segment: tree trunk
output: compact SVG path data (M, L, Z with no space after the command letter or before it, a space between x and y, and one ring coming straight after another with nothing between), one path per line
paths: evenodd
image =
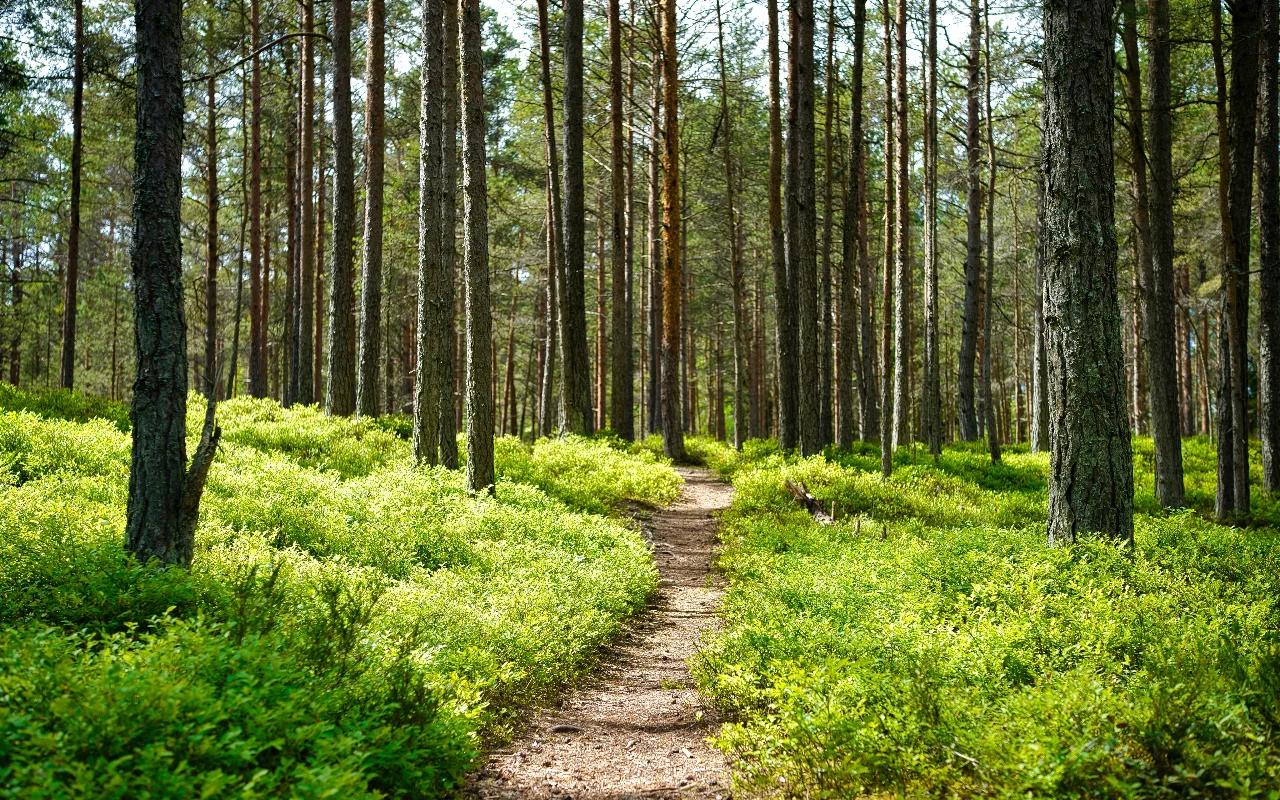
M325 405L329 413L349 417L356 409L356 348L354 280L354 243L355 209L351 85L351 0L332 0L334 161L331 278L327 359L328 384Z
M562 220L564 273L560 296L561 305L562 380L562 429L566 432L587 435L593 432L590 364L588 354L585 302L584 110L583 103L583 0L566 0L564 5L563 40L565 75L563 88L564 106L564 147L565 151Z
M788 12L788 99L786 151L786 218L785 233L787 273L795 293L794 302L798 317L796 355L799 361L797 404L797 423L801 455L813 455L821 449L819 422L819 320L816 251L816 209L814 135L814 115L813 0L792 0Z
M218 253L218 211L219 201L217 160L218 154L215 78L209 77L206 82L206 123L204 153L205 158L206 204L205 305L204 392L207 398L216 398L218 379L217 346L217 285ZM210 21L206 33L206 50L210 72L214 70L215 60L212 26Z
M634 440L632 343L628 330L630 295L628 263L626 155L624 136L622 45L622 31L619 0L608 0L610 73L611 197L611 251L610 255L612 298L610 323L612 343L611 362L611 380L612 402L609 415L614 433L626 441Z
M662 57L661 48L655 48L652 75L651 125L649 138L648 207L647 214L648 230L649 314L649 372L648 403L649 407L648 434L662 433L663 403L661 392L661 355L663 291L661 251L662 247L661 224L662 215L661 198L661 104Z
M958 418L961 440L977 441L979 424L975 406L975 366L979 325L982 269L981 212L982 204L979 95L980 89L980 45L981 27L979 0L970 0L969 50L967 56L967 89L966 144L967 160L966 253L964 269L964 294L958 376Z
M1134 192L1133 213L1135 262L1134 266L1133 373L1134 424L1138 434L1145 431L1147 416L1146 403L1148 391L1144 334L1146 327L1145 318L1152 278L1151 231L1149 216L1150 198L1143 118L1141 74L1138 51L1134 0L1122 0L1123 23L1121 34L1125 53L1124 79Z
M251 51L251 74L249 178L250 326L249 369L249 396L260 398L268 395L268 368L267 359L268 321L265 296L268 283L265 264L262 211L262 89L260 0L250 0Z
M745 441L751 414L747 390L748 376L748 325L745 306L746 292L736 194L737 180L732 143L732 118L728 98L729 89L724 47L723 23L720 2L716 0L716 13L722 141L726 188L726 232L730 254L731 287L733 312L733 365L734 446L740 450Z
M300 86L296 86L299 94L294 94L292 41L285 42L285 71L286 85L290 87L290 109L286 148L286 181L285 192L286 240L285 291L282 306L283 331L282 335L283 355L281 361L282 382L281 393L282 404L287 407L297 401L298 326L298 302L300 257L300 156Z
M1258 161L1260 246L1259 254L1260 332L1259 350L1260 428L1264 488L1273 494L1280 493L1280 399L1277 395L1280 391L1280 162L1280 119L1278 115L1278 45L1280 41L1280 14L1273 3L1265 3L1262 12L1263 19L1260 57L1261 79L1260 83Z
M546 241L545 338L539 401L539 436L551 436L556 418L555 365L558 348L557 287L556 275L558 270L559 258L557 248L558 229L556 219L557 205L551 187L558 179L555 168L549 168L547 182L547 232ZM554 139L554 125L547 127L548 135Z
M181 180L184 101L181 66L182 3L178 0L140 0L136 9L137 116L135 133L131 263L135 308L135 348L138 373L133 387L131 463L127 509L126 549L142 562L154 558L167 564L190 565L194 548L194 530L205 477L218 440L211 399L204 433L190 472L186 466L187 361L181 259Z
M1046 159L1045 220L1045 314L1047 331L1050 456L1048 537L1051 543L1070 543L1082 534L1097 532L1131 545L1133 539L1131 438L1124 400L1124 370L1116 280L1116 246L1114 226L1114 167L1112 158L1113 26L1114 0L1044 0L1044 87L1043 130Z
M84 60L84 0L74 0L74 45L72 127L72 144L70 170L70 215L67 245L67 266L64 283L60 377L60 385L68 390L74 387L78 297L81 202L81 185L85 67Z
M440 463L441 409L451 386L444 382L442 363L451 345L441 340L438 333L443 326L442 319L453 310L446 307L443 290L442 211L439 207L442 190L443 107L445 102L443 82L444 40L443 21L447 0L425 0L422 21L424 54L420 136L420 192L418 225L417 328L417 365L414 399L413 449L416 462L433 466Z
M895 135L894 72L893 66L895 51L893 44L894 28L891 23L889 0L882 0L884 75L884 204L883 255L881 280L880 383L880 401L881 411L879 433L882 475L887 478L891 475L893 466L893 341L891 327L895 270L895 239L897 204L895 198L897 172L894 166L896 159Z
M925 442L934 457L941 453L942 433L939 334L937 188L937 0L927 0L925 69L927 83L924 128L924 188L925 192L924 213L924 277L925 282L923 391L922 404L922 425Z
M1175 296L1173 205L1172 124L1168 0L1148 0L1149 34L1149 75L1151 96L1150 127L1150 148L1152 191L1150 195L1150 278L1145 294L1147 305L1145 311L1149 401L1154 450L1155 496L1162 506L1172 508L1184 506L1177 334Z
M858 298L863 270L860 255L864 209L863 195L864 149L862 124L863 108L863 68L865 33L866 0L856 0L854 8L853 57L847 180L844 187L842 227L842 255L839 303L840 319L836 396L836 443L842 449L850 449L859 430L858 411L865 411L868 399L868 375L859 352L858 325L860 313ZM862 343L862 353L872 343L865 339ZM858 398L855 402L855 373Z
M995 261L994 256L994 213L996 197L997 158L994 137L991 95L992 75L991 46L991 30L989 18L990 0L984 0L984 91L988 177L986 197L986 265L985 276L981 376L989 454L993 463L1001 462L1000 433L992 387L994 345L992 329Z
M464 234L463 270L466 329L467 488L473 492L494 491L494 402L491 374L492 310L490 296L488 257L488 222L486 172L486 127L483 92L483 53L480 0L461 0L461 10L463 90L462 99Z
M913 340L911 333L913 284L910 253L910 233L911 211L909 200L910 143L907 110L907 70L906 57L907 7L906 0L897 0L895 19L897 56L895 60L895 104L896 185L895 197L897 204L895 238L895 259L896 285L894 309L894 412L893 443L895 448L908 442L910 435L910 386Z
M677 20L675 0L660 0L663 59L663 93L662 208L663 314L661 382L664 453L673 460L680 461L685 457L680 391L679 354L682 336L681 315L682 276L679 123L678 101L679 83L677 60Z
M302 39L299 181L300 209L299 237L300 241L300 264L298 285L296 390L295 401L304 404L315 403L314 382L315 315L314 311L317 261L315 235L317 218L314 207L314 154L315 146L314 123L314 78L315 72L314 37L305 34ZM309 2L302 5L302 31L309 34L314 28L314 4Z
M799 411L798 320L795 274L790 267L783 217L782 187L783 177L783 142L781 126L781 107L778 0L768 0L769 122L769 218L771 257L775 281L776 315L776 347L778 406L778 437L781 448L786 451L794 450L800 443L798 415Z
M457 433L461 423L459 407L462 391L456 365L459 359L461 346L456 325L456 270L457 253L455 237L458 200L457 162L458 120L460 101L458 74L459 52L459 6L457 2L448 1L444 3L443 34L442 89L440 196L439 202L441 266L438 289L442 313L436 320L437 327L433 333L440 342L440 402L439 443L440 463L451 470L459 467Z
M607 314L606 302L608 282L606 276L609 271L605 256L604 193L597 193L596 226L596 304L595 315L596 325L594 371L595 384L593 392L594 402L594 425L596 430L603 430L607 428L608 348L608 327L611 321Z
M834 442L834 393L833 278L831 258L832 243L834 188L834 157L833 132L834 118L837 113L838 71L835 56L835 39L836 19L835 0L828 0L826 24L826 51L823 130L823 210L821 252L821 269L818 288L818 349L820 364L817 384L818 400L819 441L821 447Z
M551 52L547 0L537 0L541 84L542 88L545 146L548 164L547 190L548 194L548 270L547 303L548 337L541 408L542 418L542 435L549 435L556 420L555 366L560 348L558 335L564 323L559 300L559 287L563 286L564 260L563 226L560 217L562 206L560 188L560 168L555 130L553 85L551 75Z
M378 391L381 364L383 216L385 137L384 127L385 105L385 0L368 0L368 37L366 53L365 174L365 197L363 251L361 282L361 308L357 359L356 412L363 416L376 416L379 408Z
M1030 452L1043 452L1049 450L1048 387L1048 359L1044 313L1044 273L1046 253L1044 246L1044 235L1046 228L1044 216L1045 208L1044 186L1045 174L1043 154L1036 166L1036 241L1034 257L1035 283L1034 291L1033 330L1034 341L1033 348L1030 441Z

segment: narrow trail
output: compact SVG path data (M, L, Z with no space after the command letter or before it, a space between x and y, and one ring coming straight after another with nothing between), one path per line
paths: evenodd
M471 782L464 796L481 800L650 800L654 798L728 799L728 776L723 757L705 741L716 730L713 711L702 706L685 661L695 653L700 637L718 624L716 615L722 592L711 570L717 523L714 514L730 505L734 490L704 469L677 468L686 483L678 502L654 515L645 526L660 573L660 585L649 609L636 620L630 633L602 654L600 670L583 686L567 695L558 706L539 713L519 738L493 754Z

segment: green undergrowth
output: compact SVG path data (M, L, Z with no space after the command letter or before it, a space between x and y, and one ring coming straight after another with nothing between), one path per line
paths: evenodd
M0 412L0 793L14 797L433 797L456 787L485 736L504 736L516 713L576 676L657 584L646 543L630 523L606 512L623 503L662 505L678 493L679 479L662 461L623 453L605 441L499 442L496 496L470 497L458 472L411 467L407 442L375 423L332 419L310 408L282 409L268 401L234 400L218 406L225 437L208 481L191 572L138 565L122 551L130 439L111 421L38 408ZM193 395L188 425L193 444L204 405Z
M738 496L724 519L722 565L729 577L724 628L694 664L699 687L729 716L717 742L730 754L737 788L745 794L786 797L1184 798L1280 796L1280 535L1274 527L1230 528L1207 521L1213 490L1212 444L1199 439L1186 442L1189 510L1160 515L1151 494L1150 441L1137 440L1137 549L1131 554L1099 541L1052 549L1045 544L1047 457L1011 447L994 467L980 447L948 447L936 465L925 454L901 451L891 480L880 479L878 450L871 446L798 461L767 453L715 456L733 475ZM785 493L784 478L803 482L838 520L820 527ZM1275 504L1258 491L1254 518L1274 524Z

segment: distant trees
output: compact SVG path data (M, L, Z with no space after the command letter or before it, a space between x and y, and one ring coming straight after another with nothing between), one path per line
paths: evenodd
M1042 233L1045 243L1045 315L1047 335L1050 460L1049 491L1049 541L1055 543L1073 542L1081 534L1100 533L1131 543L1133 538L1132 500L1133 483L1130 429L1125 407L1125 381L1116 285L1116 250L1113 203L1115 181L1111 147L1114 0L1044 0L1043 7L1045 30L1043 132L1045 144L1045 209Z

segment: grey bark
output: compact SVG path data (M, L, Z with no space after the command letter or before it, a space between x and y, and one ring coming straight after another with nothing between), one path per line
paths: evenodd
M896 119L893 91L894 33L889 8L889 0L882 0L884 75L884 212L883 259L881 279L880 398L881 410L879 432L882 475L887 478L893 473L893 340L891 332L895 262L894 258L897 204L895 198L896 181L894 136Z
M486 128L483 91L483 53L480 0L461 0L462 61L463 79L462 103L464 232L463 277L465 287L466 351L466 384L467 487L471 492L494 491L494 401L492 377L492 313L489 282L486 159Z
M449 0L424 0L422 25L424 54L420 136L420 191L418 225L417 324L417 365L414 398L413 448L415 459L420 463L436 466L440 460L439 450L442 397L445 393L441 365L446 347L438 335L439 320L447 313L441 288L443 270L441 246L441 150L443 126L442 111L444 103L443 79L444 35L443 25L444 7Z
M1264 488L1273 494L1280 493L1280 397L1276 397L1280 390L1280 162L1280 116L1278 112L1278 46L1280 42L1280 13L1273 2L1264 5L1260 63L1260 114L1258 156L1260 249L1259 254L1259 287L1260 333L1259 339L1260 431Z
M836 443L842 449L850 448L860 429L865 431L865 414L868 402L869 376L864 355L873 342L864 338L859 349L858 326L861 315L857 295L869 293L869 286L863 286L864 263L861 257L860 240L863 236L864 208L863 76L865 40L866 0L855 0L853 37L854 45L851 81L851 99L847 181L844 190L842 229L842 254L840 292L840 341L837 395ZM855 373L858 399L854 404Z
M440 154L441 159L439 208L441 268L438 289L442 314L437 319L434 334L440 341L440 370L439 445L440 463L451 470L459 467L457 437L459 418L455 409L459 394L456 362L458 357L459 347L455 316L457 259L455 236L458 201L457 159L458 121L460 98L458 75L459 53L459 3L452 0L444 2L443 33L442 87L443 99Z
M786 154L786 220L785 233L787 273L796 293L794 302L798 317L797 332L799 368L797 402L797 418L800 450L803 455L815 455L821 448L818 405L819 337L816 236L813 69L813 0L794 0L789 4L788 95Z
M328 381L325 402L326 412L349 417L356 409L356 328L354 282L354 243L355 207L351 85L351 0L331 0L332 9L334 164L333 174L332 247L327 358Z
M130 259L134 294L136 374L131 411L132 437L125 548L137 558L185 566L191 563L194 550L194 532L204 483L220 434L214 423L214 406L211 398L201 441L189 471L186 460L187 361L182 276L180 211L184 99L181 68L182 3L178 0L140 0L136 7L137 102L134 156L133 240Z
M610 256L612 299L610 311L611 341L611 403L609 415L614 433L626 441L634 439L634 391L632 353L632 342L627 327L631 297L628 266L626 156L624 130L622 36L619 0L609 0L610 107L611 163L610 183L611 193L611 223Z
M1048 428L1049 424L1048 410L1046 330L1044 320L1044 264L1046 253L1044 246L1044 234L1045 228L1044 163L1042 155L1036 167L1036 243L1034 257L1035 276L1033 318L1034 332L1031 403L1030 452L1046 452L1049 448Z
M906 0L898 0L895 15L897 55L895 61L895 144L897 149L896 164L895 264L894 327L893 443L895 448L906 444L910 437L912 350L912 304L913 282L910 251L910 233L911 211L909 200L909 154L910 148L909 119L907 113L907 67L906 58L907 8Z
M560 312L559 287L563 285L564 257L563 227L560 218L562 211L560 184L560 168L555 130L554 99L551 72L551 52L547 0L538 0L537 5L541 84L543 103L545 145L548 164L547 188L548 196L548 230L547 339L547 352L544 367L541 413L542 435L551 435L558 400L555 382L556 364L559 353Z
M965 441L977 441L979 427L975 404L975 366L979 328L982 262L981 239L981 212L982 204L979 95L980 89L980 60L979 49L981 29L979 0L970 0L970 14L969 47L967 55L966 132L967 169L966 254L964 266L964 292L957 386L957 410L960 438Z
M778 0L768 0L769 124L769 218L771 257L775 282L776 316L776 351L778 403L778 436L781 449L788 451L794 450L800 443L798 416L799 409L798 320L795 274L790 270L783 216L782 188L783 180L783 144L781 122L781 105Z
M994 344L992 329L995 261L994 254L994 214L996 195L997 157L994 136L991 94L992 76L991 47L991 30L989 18L990 0L984 0L983 13L985 34L984 39L984 111L986 135L988 176L986 198L986 257L985 284L983 292L983 322L981 376L983 399L982 405L985 410L985 425L990 456L994 464L1001 461L1000 437L992 385L993 376Z
M299 160L299 257L300 261L297 303L297 358L294 376L296 380L295 401L304 404L315 403L314 382L315 315L316 267L316 217L314 207L314 153L315 147L314 124L314 77L315 73L314 36L302 36L301 93ZM314 3L302 3L302 31L310 33L314 26Z
M84 52L84 0L74 0L74 36L72 126L72 143L70 171L69 224L67 247L67 264L63 296L62 341L60 371L60 386L69 389L74 388L78 301L79 259L81 224L81 192L85 71Z
M267 292L269 281L267 270L262 214L262 141L261 134L262 112L262 71L259 50L261 46L260 0L250 0L250 13L252 60L251 77L249 179L249 206L250 228L249 236L250 304L249 393L253 397L266 397L268 393L268 337Z
M661 49L655 48L652 77L651 121L648 150L649 154L647 219L648 225L649 318L648 336L649 346L648 404L649 410L648 433L654 434L662 432L661 357L663 293L661 250L661 156L659 144L661 137Z
M588 349L585 301L585 228L583 58L583 0L566 0L564 5L563 48L565 75L563 88L564 122L563 237L564 280L560 288L560 304L562 363L562 431L587 435L593 432L591 377Z
M664 453L673 460L682 461L685 455L680 386L681 308L682 286L680 150L678 101L679 91L677 52L677 18L674 0L660 0L662 24L663 74L663 180L662 184L663 296L662 378Z
M378 390L380 378L382 322L383 212L385 161L385 0L368 0L368 38L366 51L365 174L365 196L363 250L361 281L361 312L359 326L356 412L363 416L376 416L379 408Z
M1152 183L1150 196L1150 282L1145 293L1147 304L1145 312L1149 402L1154 449L1155 495L1161 506L1172 508L1184 505L1175 295L1173 206L1174 186L1172 155L1172 128L1169 13L1168 0L1148 0L1150 101L1149 152Z
M927 82L925 117L924 184L925 195L924 210L924 306L924 346L922 416L923 435L930 452L935 457L941 453L942 435L938 277L937 173L937 0L927 0L925 69Z
M1112 152L1113 50L1113 0L1045 0L1043 143L1046 163L1044 232L1045 262L1045 320L1047 332L1050 457L1048 538L1051 543L1070 543L1082 534L1099 533L1129 544L1133 543L1131 434L1125 406L1125 381L1116 278L1116 247L1113 200L1115 184Z

